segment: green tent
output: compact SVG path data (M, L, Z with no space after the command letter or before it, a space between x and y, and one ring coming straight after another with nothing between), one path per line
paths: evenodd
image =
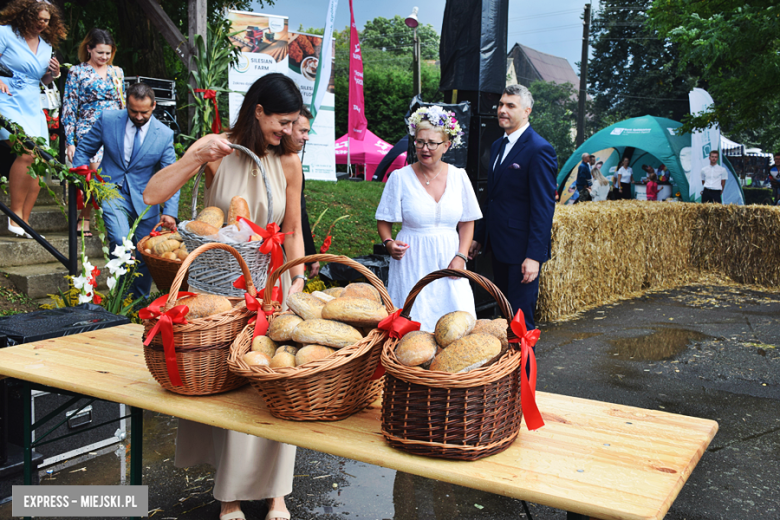
M669 119L651 116L644 116L626 120L612 125L600 131L583 143L566 162L560 172L557 179L562 202L566 202L570 193L568 189L576 179L577 170L583 153L595 154L599 160L605 162L601 170L607 179L614 175L622 158L626 155L630 157L629 165L633 168L635 182L641 180L646 174L640 167L645 164L657 169L662 163L669 170L673 194L680 193L682 200L689 201L689 191L687 174L690 170L691 134L677 134L676 130L682 124ZM723 164L730 172L723 198L724 203L744 204L744 197L733 169L724 157Z

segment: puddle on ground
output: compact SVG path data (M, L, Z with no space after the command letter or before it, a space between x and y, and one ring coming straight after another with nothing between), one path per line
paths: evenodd
M657 361L671 359L686 349L691 343L703 341L712 337L696 331L679 328L656 329L650 334L642 336L629 338L618 338L610 340L612 347L608 355L614 359L640 361Z

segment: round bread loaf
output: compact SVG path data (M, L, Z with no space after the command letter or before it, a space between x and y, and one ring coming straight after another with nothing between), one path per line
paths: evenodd
M507 321L503 318L499 318L494 320L482 319L478 320L474 328L470 334L488 334L498 338L501 342L502 350L508 348L507 329Z
M476 323L476 319L471 313L464 311L454 311L443 316L439 319L436 325L434 334L437 342L441 347L445 348L456 340L465 336L471 332Z
M382 304L382 300L377 289L370 284L366 283L349 283L346 287L340 298L346 298L350 297L355 298L364 298L372 300Z
M332 287L321 291L324 293L335 298L341 297L346 289L343 287Z
M298 292L289 296L287 300L288 307L298 315L305 320L317 319L322 318L322 310L325 305L323 301L310 294L303 292Z
M298 316L294 314L280 314L274 318L269 327L266 335L276 342L287 342L291 340L293 332L298 325L304 321Z
M271 358L264 353L260 352L251 351L243 355L243 359L246 364L251 366L255 365L262 366L270 366Z
M313 291L311 294L322 301L326 303L331 300L335 299L335 297L325 293L326 292L318 291Z
M341 348L349 346L359 341L363 338L362 334L352 326L332 320L320 319L314 319L301 322L293 331L292 340L310 345L315 344L336 348Z
M197 294L199 295L183 297L176 301L176 305L185 305L190 309L185 318L190 319L200 318L230 311L233 307L229 300L225 296L206 294Z
M218 234L219 229L206 222L196 221L190 221L186 227L187 231L197 234L201 236L209 236Z
M295 356L295 362L296 366L300 366L310 362L328 357L336 352L334 349L321 345L308 345L308 346L301 348Z
M399 362L405 366L414 367L430 362L436 354L438 347L433 334L423 331L415 331L405 334L396 347L395 354Z
M224 223L224 212L219 207L211 206L203 209L198 215L195 220L197 221L206 223L218 229L221 228Z
M370 299L349 297L340 297L332 300L325 304L322 310L322 318L335 320L345 322L357 327L375 327L382 320L388 316L386 309L382 304Z
M177 250L182 244L182 242L173 239L169 239L164 241L158 242L154 245L152 249L155 254L160 255L167 252L171 252Z
M239 216L250 219L250 211L246 200L240 196L236 196L231 199L227 219L227 225L236 224Z
M479 368L502 352L499 340L493 336L485 334L472 334L456 340L435 357L430 366L430 370L457 373L467 372Z
M256 351L263 352L271 358L274 356L277 350L278 346L272 339L267 336L256 336L252 341L251 350Z
M289 345L283 345L279 347L278 347L276 351L276 355L277 354L281 352L285 352L290 353L294 355L297 354L297 353L300 348L295 346Z
M188 255L188 252L186 246L182 245L180 248L175 251L177 258L182 261L186 259Z
M272 368L277 368L296 367L296 357L294 354L287 352L279 352L271 359L270 366Z

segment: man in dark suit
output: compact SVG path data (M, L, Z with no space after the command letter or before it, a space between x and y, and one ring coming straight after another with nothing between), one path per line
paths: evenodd
M310 120L312 119L312 113L304 106L301 111L298 120L294 123L293 128L292 137L295 143L299 148L299 153L302 164L305 151L305 146L309 139L311 128ZM304 193L305 187L305 176L302 170L301 209L301 219L304 247L304 254L307 256L317 254L310 226ZM311 279L319 274L319 262L305 263L305 267L309 272Z
M590 188L592 184L592 177L590 160L592 156L587 153L583 153L581 157L582 161L579 166L576 181L576 186L579 197L575 203L591 200L590 192Z
M511 85L505 89L498 106L499 126L505 130L504 138L493 143L491 150L491 169L488 176L487 198L484 202L483 219L479 221L469 253L472 259L483 247L493 252L494 283L507 297L514 310L521 309L524 313L527 329L534 329L534 312L538 296L540 267L550 256L551 231L555 202L557 159L552 146L529 126L528 119L533 107L533 97L525 86Z

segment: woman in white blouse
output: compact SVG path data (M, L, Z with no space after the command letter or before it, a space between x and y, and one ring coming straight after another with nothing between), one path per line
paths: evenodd
M618 170L616 174L616 185L620 193L620 198L629 200L632 199L631 184L633 177L633 171L629 164L629 159L627 157L623 159L621 167Z
M391 258L389 270L388 291L395 306L401 308L413 286L423 277L433 271L446 268L465 270L468 250L472 240L475 221L483 217L466 171L442 162L442 156L450 147L459 145L461 132L453 113L444 111L440 106L419 108L410 118L409 128L417 152L418 162L393 172L386 185L376 215L378 232ZM425 287L417 298L411 313L412 319L421 323L421 330L432 332L438 319L446 313L461 310L476 315L473 295L468 280L461 278L443 278ZM403 225L396 238L392 239L392 225L398 221Z
M595 165L591 172L593 183L591 190L592 201L602 201L606 200L610 190L609 180L604 177L600 170L604 163L600 161L595 164Z

